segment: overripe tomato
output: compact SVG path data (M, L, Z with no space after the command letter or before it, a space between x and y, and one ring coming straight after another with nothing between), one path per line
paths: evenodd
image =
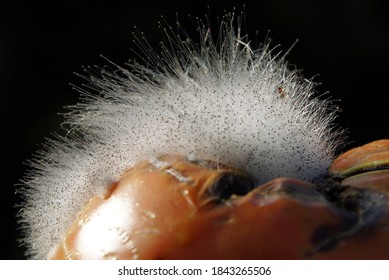
M105 197L93 197L80 213L49 258L56 259L389 259L389 213L387 193L389 189L389 140L380 140L346 152L333 162L328 178L314 183L288 178L277 178L257 187L254 177L243 172L216 162L203 160L192 160L179 156L167 155L150 162L144 162L127 171L118 182L112 185Z

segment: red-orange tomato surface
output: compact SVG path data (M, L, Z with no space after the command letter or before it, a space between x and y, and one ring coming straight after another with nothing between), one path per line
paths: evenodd
M232 195L226 198L220 197L217 187L223 189L223 184L230 185L236 183L232 176L246 176L227 166L210 162L196 162L177 156L163 156L158 164L146 162L140 164L125 173L119 182L114 184L104 197L94 196L79 214L51 255L50 259L389 259L389 211L385 192L381 190L372 190L382 199L379 205L373 205L374 215L357 214L358 207L338 205L326 197L311 183L288 178L279 178L257 187L242 195ZM345 168L337 169L337 164L332 167L332 173L340 173L354 166L354 162ZM386 174L382 180L386 183L389 178ZM389 141L385 141L384 146L388 149ZM340 183L342 190L349 187ZM343 159L342 166L347 164Z

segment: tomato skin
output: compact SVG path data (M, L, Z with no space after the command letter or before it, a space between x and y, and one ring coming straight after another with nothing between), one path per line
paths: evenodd
M350 186L381 191L389 194L389 140L385 139L383 140L378 140L350 150L344 153L334 160L330 168L330 172L338 176L343 177L342 184L346 186Z
M239 202L231 208L220 208L210 212L199 213L196 217L180 227L180 238L172 249L166 252L167 258L176 259L300 259L310 257L309 249L315 247L310 241L312 233L323 224L329 227L335 227L339 224L338 217L322 203L302 203L295 199L281 196L265 198L259 198L254 194ZM322 220L317 220L318 215Z
M367 169L382 166L380 167L389 166L389 139L384 139L382 140L378 140L350 150L342 154L337 158L333 162L330 168L330 171L335 174L344 174L356 172L359 170Z
M61 242L48 258L55 259L389 259L389 209L385 192L378 188L367 192L377 193L382 199L371 207L362 211L361 217L356 217L353 208L340 206L332 201L314 184L290 178L278 178L256 187L244 195L234 195L227 199L220 198L214 189L224 174L233 174L244 179L246 175L230 167L209 161L199 162L190 161L182 157L172 155L162 157L158 161L141 163L125 173L119 182L113 184L104 197L95 196L79 214ZM355 181L352 185L364 189L365 181L373 181L370 176L376 176L375 171L368 172L343 178L339 185L343 189L352 188L343 182ZM334 162L331 172L339 174L354 167L355 161L346 162L343 154L339 160ZM383 170L380 176L387 181L387 170ZM372 152L370 145L366 151ZM350 159L350 153L345 156Z
M232 169L219 166L218 170L210 170L206 167L181 160L181 157L170 156L162 158L165 162L169 162L168 166L158 168L147 162L142 163L125 173L120 181L112 186L105 197L95 196L80 213L68 231L61 243L50 257L56 259L105 259L109 258L118 259L153 259L158 257L158 252L168 243L177 224L194 216L198 208L212 200L209 196L202 197L207 190L207 186L225 171ZM171 167L183 176L190 176L190 182L181 182L167 171ZM90 237L97 235L99 236L97 241Z
M388 214L377 223L375 229L370 229L363 233L329 244L327 248L320 248L318 240L314 241L315 237L320 237L321 233L330 235L342 231L343 222L338 212L324 203L305 204L293 199L279 197L269 204L254 211L250 204L243 205L236 211L231 219L237 218L234 223L226 223L222 225L214 220L223 220L222 210L216 212L197 216L187 224L183 225L181 235L186 237L174 243L171 250L163 252L160 258L173 259L302 259L389 259L388 230Z

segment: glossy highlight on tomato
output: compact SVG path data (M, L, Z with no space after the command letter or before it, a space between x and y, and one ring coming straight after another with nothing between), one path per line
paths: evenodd
M104 196L93 197L80 213L65 234L62 240L50 254L49 259L389 259L389 233L388 180L389 140L380 140L347 152L334 160L327 178L313 183L290 178L276 178L261 185L249 174L215 161L168 155L140 163L126 172L119 181L113 184Z

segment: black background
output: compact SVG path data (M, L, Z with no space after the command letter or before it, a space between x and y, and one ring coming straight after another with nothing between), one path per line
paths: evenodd
M39 147L42 142L54 132L62 133L60 129L62 118L57 112L65 112L63 106L77 102L78 93L73 91L69 83L82 83L72 72L81 72L81 65L104 65L105 61L98 56L102 54L122 66L135 55L131 52L133 26L144 32L152 45L157 49L162 33L158 26L161 14L174 27L177 11L182 25L192 28L193 24L186 14L202 17L210 12L212 18L222 15L224 10L231 11L234 6L239 11L245 6L247 30L254 41L256 30L260 41L269 33L274 45L281 44L280 49L287 50L297 38L298 43L288 56L288 61L301 69L307 78L319 74L315 80L323 84L317 88L321 92L329 91L332 98L340 100L337 104L343 109L338 120L341 126L348 129L348 148L378 139L389 138L388 121L388 84L389 42L387 9L380 2L373 0L306 1L302 0L250 1L155 1L125 1L109 1L65 1L60 5L56 0L50 4L33 1L17 1L0 4L0 72L2 163L1 174L5 181L0 188L1 226L1 238L2 242L1 259L23 259L23 249L17 246L17 233L15 219L15 186L26 170L24 163Z

